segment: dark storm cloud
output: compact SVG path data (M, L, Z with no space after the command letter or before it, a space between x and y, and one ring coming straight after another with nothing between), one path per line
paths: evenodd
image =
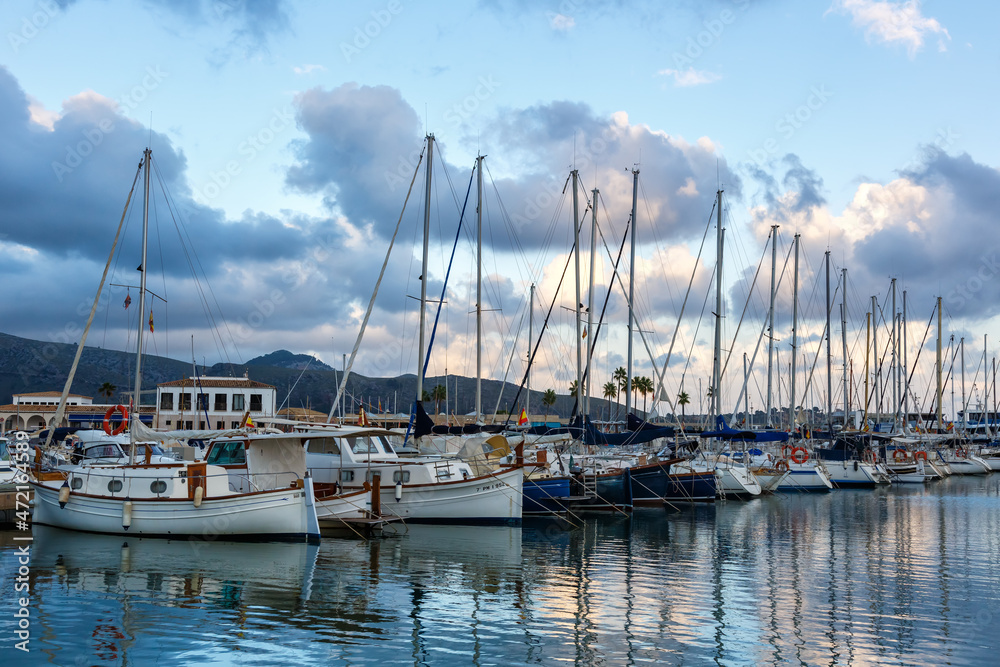
M783 163L788 167L783 180L783 185L797 193L796 199L791 208L794 212L799 212L826 204L826 199L819 193L823 186L823 180L816 172L805 167L798 156L794 154L787 154L783 159Z

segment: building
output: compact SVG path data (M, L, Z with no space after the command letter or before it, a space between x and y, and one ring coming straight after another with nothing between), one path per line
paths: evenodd
M106 412L115 405L111 404L94 404L92 397L69 393L63 418L59 425L53 423L61 396L60 391L45 391L41 392L14 394L11 404L0 406L0 433L22 430L32 432L49 426L71 426L86 428L101 428ZM150 425L153 421L153 408L144 406L141 411L141 420ZM116 422L120 419L120 415L116 413L111 420Z
M155 427L165 429L201 430L239 428L248 411L253 420L274 417L276 410L276 390L274 386L251 380L247 378L217 377L197 377L158 384L157 390Z

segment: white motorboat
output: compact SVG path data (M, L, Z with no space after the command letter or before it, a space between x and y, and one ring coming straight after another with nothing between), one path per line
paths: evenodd
M361 489L366 482L371 483L374 474L379 473L381 507L384 515L397 516L409 522L435 523L519 525L521 521L523 473L519 466L504 466L477 476L468 463L456 458L430 456L404 457L397 455L389 441L394 434L388 430L360 427L329 426L299 433L305 446L308 467L320 492L328 487L348 493Z

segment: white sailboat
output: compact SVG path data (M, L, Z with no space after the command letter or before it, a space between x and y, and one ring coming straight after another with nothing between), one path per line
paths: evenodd
M239 483L227 466L204 461L152 462L153 447L147 447L144 459L136 460L137 431L142 427L135 412L130 422L131 443L127 462L109 462L100 458L77 464L46 467L36 463L30 482L34 491L33 523L87 532L173 538L290 540L317 541L320 535L311 480L307 475L305 451L298 440L288 438L249 442L242 451L245 460ZM151 151L147 148L139 168L145 172L139 312L145 313L147 240ZM59 421L114 253L114 246L65 386L55 423ZM141 393L144 321L139 317L134 393L136 406Z

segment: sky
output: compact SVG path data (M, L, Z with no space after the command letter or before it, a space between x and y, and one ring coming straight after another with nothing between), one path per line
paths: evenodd
M724 192L723 404L743 403L745 352L751 410L766 406L770 231L778 224L773 405L787 403L792 352L793 237L800 235L796 404L825 405L826 383L824 253L831 254L833 403L842 402L845 365L856 395L865 378L866 314L877 296L876 354L889 365L893 278L899 312L907 291L906 345L898 345L913 374L912 397L928 408L936 328L925 334L937 297L942 297L946 362L964 336L968 402L982 400L984 341L989 362L1000 347L1000 254L994 231L1000 196L996 116L997 4L878 0L724 0L653 2L487 0L437 3L276 0L8 0L0 13L0 276L0 331L60 343L79 340L144 150L152 148L148 277L154 327L147 349L176 358L238 363L281 348L315 355L335 367L352 348L398 221L397 236L354 369L372 377L416 372L426 135L435 135L427 286L433 320L476 155L485 155L483 216L483 374L519 382L527 363L529 286L536 283L533 334L555 301L532 373L532 387L565 393L577 375L571 169L579 173L581 301L588 306L593 189L598 189L594 317L612 288L593 360L595 394L627 360L629 246L619 266L622 282L612 283L612 257L623 242L637 170L634 373L662 378L666 396L689 393L696 412L711 382L716 241L713 207L718 189ZM473 182L427 373L475 375L476 187ZM137 329L142 183L140 177L87 344L131 349ZM847 269L846 328L841 325L842 269Z

